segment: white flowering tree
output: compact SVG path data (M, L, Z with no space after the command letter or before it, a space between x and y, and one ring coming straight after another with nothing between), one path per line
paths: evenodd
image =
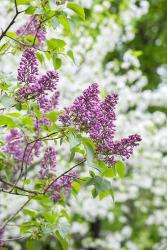
M72 223L69 198L71 194L77 197L80 190L89 187L89 191L94 198L98 197L102 200L109 195L114 201L114 193L109 179L123 178L125 173L125 166L123 162L133 154L133 149L141 142L141 137L135 133L118 140L116 136L116 115L115 110L118 100L118 95L114 92L101 98L98 83L93 83L80 94L71 105L68 105L63 111L58 105L62 98L58 89L60 80L58 71L68 58L74 62L74 54L70 48L73 44L73 40L78 41L78 37L71 33L71 22L76 23L74 30L78 28L80 20L85 20L85 12L83 7L76 3L68 1L43 1L16 0L4 3L4 13L10 16L3 25L0 37L1 47L0 47L3 69L1 73L1 93L0 124L1 128L0 181L0 194L2 208L0 230L0 246L6 249L13 247L32 249L36 249L52 247L58 249L69 249L72 243L70 225ZM16 67L10 67L10 60L15 61ZM77 14L75 18L72 13Z
M113 183L116 195L116 206L113 205L109 197L100 202L99 199L93 200L89 193L82 191L79 195L77 205L73 197L70 202L74 216L74 218L80 218L79 222L74 222L72 227L74 238L74 244L72 248L97 249L166 249L166 245L165 241L166 235L166 208L165 210L167 188L165 175L166 169L166 102L165 98L166 88L166 72L163 57L158 53L152 53L153 46L157 52L156 33L152 32L150 36L144 28L154 25L160 33L164 40L163 22L160 30L160 25L159 20L163 21L164 9L158 8L161 14L157 17L155 1L150 1L150 7L148 1L121 1L121 3L111 3L110 1L100 2L88 2L84 5L87 11L89 19L89 32L85 29L81 28L78 33L82 45L78 44L74 49L78 55L79 62L83 62L81 67L74 69L69 75L69 64L64 65L63 69L67 76L64 80L63 86L65 95L70 99L68 86L64 83L71 79L73 86L73 93L79 92L88 82L92 81L92 76L100 81L101 87L107 91L116 90L119 94L120 98L118 126L119 127L118 136L120 136L127 131L138 131L142 136L143 140L140 148L135 155L132 160L128 162L128 169L125 181ZM165 5L164 1L161 1L161 8ZM147 35L148 43L144 42ZM156 43L150 44L150 39ZM156 71L151 71L156 65ZM77 82L75 86L74 83L77 77ZM139 39L143 39L141 43ZM92 31L95 28L96 32Z

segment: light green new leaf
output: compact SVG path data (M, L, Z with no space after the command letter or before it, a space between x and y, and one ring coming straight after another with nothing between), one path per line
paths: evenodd
M116 170L120 178L124 178L124 177L126 170L126 166L120 161L118 161L115 165Z
M18 127L16 123L10 118L6 116L1 115L0 118L0 125L6 125L10 128Z
M17 5L23 5L28 4L32 2L32 0L18 0L16 1Z
M61 67L62 63L61 59L59 58L55 55L54 54L52 58L53 62L53 65L55 70L59 69Z
M57 50L55 49L60 50L64 49L65 45L66 47L66 42L64 40L60 39L57 39L53 38L49 40L47 40L47 44L50 50Z
M60 243L62 247L63 250L68 250L68 242L61 236L59 231L57 231L56 234L56 238Z
M68 18L64 15L59 15L58 18L59 23L63 26L64 30L67 34L70 33L71 29L70 31L70 24Z
M73 62L75 65L75 60L74 55L72 51L73 50L69 50L67 53L67 54Z
M83 7L75 3L71 2L70 1L67 5L67 7L73 11L83 20L85 20L85 12Z

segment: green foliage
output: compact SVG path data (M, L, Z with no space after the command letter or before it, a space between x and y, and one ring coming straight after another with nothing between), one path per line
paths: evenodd
M81 8L83 7L77 4L72 2L68 2L67 7L73 11L83 20L85 20L85 13L83 8Z

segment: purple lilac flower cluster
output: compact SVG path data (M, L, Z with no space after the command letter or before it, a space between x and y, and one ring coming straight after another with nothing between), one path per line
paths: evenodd
M17 97L18 101L21 101L25 99L30 99L32 98L36 100L38 104L40 109L45 112L52 110L57 107L59 96L59 92L55 89L57 89L57 84L59 80L59 76L57 72L53 71L50 71L46 72L46 74L39 77L37 60L35 52L35 50L31 48L27 48L23 53L22 57L18 71L18 75L17 78L20 84L24 84L24 86L17 91Z
M33 15L33 17L32 15L26 24L25 24L16 31L16 34L19 36L30 35L34 36L34 39L37 38L37 43L36 47L38 48L45 42L46 38L46 31L45 33L44 29L41 24L37 16Z
M75 171L70 171L69 173L64 175L60 178L56 180L55 181L52 186L50 191L54 192L53 193L51 197L53 201L57 202L57 201L61 200L63 194L66 195L71 191L72 187L72 182L76 180L78 176L78 173Z
M4 228L0 226L0 247L3 247L4 245Z
M6 144L4 149L2 150L6 153L10 154L17 163L24 161L24 162L28 164L31 163L34 157L34 156L38 157L40 152L41 145L41 141L37 141L33 144L29 144L26 149L26 139L23 133L18 129L15 128L10 131L10 133L6 136L5 140Z
M39 178L42 179L48 178L50 173L55 170L56 166L56 152L54 148L50 146L45 150L45 152L44 157L41 163L41 168L39 174Z
M102 102L99 97L99 93L98 84L94 83L85 90L82 95L78 97L70 107L66 108L64 114L59 118L62 123L66 126L74 126L80 131L88 133L90 137L94 142L96 146L96 150L98 159L103 161L109 166L115 164L117 160L120 156L123 160L128 159L132 155L134 147L138 145L142 138L138 135L132 135L126 138L121 139L120 141L114 140L115 130L115 124L116 116L115 111L116 105L118 101L118 96L114 93L107 96Z

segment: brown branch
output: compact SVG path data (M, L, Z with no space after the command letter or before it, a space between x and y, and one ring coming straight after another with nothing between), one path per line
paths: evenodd
M28 142L24 150L23 157L21 165L20 173L16 181L11 190L11 193L16 186L18 182L22 175L24 168L24 162L26 154L26 152L28 148L29 144L30 146L31 144L41 140L44 140L49 137L59 132L55 132L51 133L43 137L38 138L30 142ZM58 140L60 138L59 136Z
M64 176L75 168L77 167L86 161L86 159L83 159L83 160L72 167L60 175L49 184L44 190L43 194L45 194L48 190L53 184L53 183L59 179Z
M14 192L10 192L9 190L6 190L2 188L0 188L0 192L8 193L8 194L21 196L25 196L30 197L30 195L21 193L16 192L18 191Z
M15 14L8 26L6 27L4 31L2 31L2 34L0 36L0 42L2 39L6 34L13 24L14 24L17 17L20 13L25 12L23 11L18 11L18 8L16 0L14 0L15 8Z
M12 221L23 208L31 201L32 197L29 197L27 201L12 215L11 216L4 224L2 227L3 230L11 220Z
M19 190L27 193L36 194L42 194L38 192L33 190L29 190L16 185L15 188ZM8 186L13 188L13 184L6 181L1 178L0 177L0 182L1 182L7 186ZM11 190L10 189L9 193L13 192Z

